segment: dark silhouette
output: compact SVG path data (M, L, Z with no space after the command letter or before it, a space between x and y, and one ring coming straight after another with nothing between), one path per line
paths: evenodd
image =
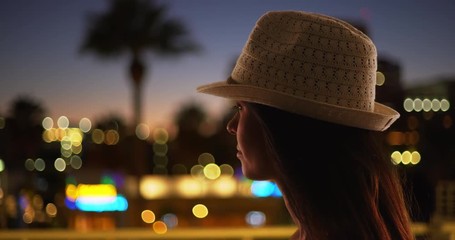
M99 56L111 59L125 54L129 54L130 60L129 73L133 88L134 108L134 127L141 122L142 100L141 92L147 67L144 54L148 51L162 55L177 55L198 50L199 46L188 38L188 33L184 25L178 19L169 19L165 17L166 9L165 5L158 5L156 1L140 0L111 0L111 5L107 12L88 15L88 27L87 32L80 49L83 53L89 51L94 53Z

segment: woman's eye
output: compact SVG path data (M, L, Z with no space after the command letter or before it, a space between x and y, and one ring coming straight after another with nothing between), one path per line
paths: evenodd
M237 105L233 106L233 110L236 112L240 111L241 109L242 111L242 106L238 104L235 104Z

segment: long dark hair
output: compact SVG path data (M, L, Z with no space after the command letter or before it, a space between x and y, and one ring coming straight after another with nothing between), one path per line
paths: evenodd
M378 136L378 132L335 124L306 117L259 104L248 104L255 112L264 129L271 153L277 159L275 168L280 173L276 180L279 184L283 193L288 201L291 210L297 218L307 239L311 240L338 239L366 239L373 240L394 239L414 239L410 227L410 219L400 178L396 168L391 161L385 154L384 147Z

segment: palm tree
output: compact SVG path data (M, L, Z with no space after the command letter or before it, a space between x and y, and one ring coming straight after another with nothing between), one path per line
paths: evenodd
M141 122L141 117L142 106L141 101L142 97L141 91L143 84L146 67L144 55L148 50L159 55L177 55L188 52L194 52L200 48L188 38L188 33L183 24L176 19L169 19L164 16L167 9L164 5L158 6L155 1L141 0L111 0L110 8L106 12L93 14L88 16L89 24L88 30L80 49L82 53L87 51L95 53L96 55L110 59L126 54L130 55L129 73L133 88L134 127Z

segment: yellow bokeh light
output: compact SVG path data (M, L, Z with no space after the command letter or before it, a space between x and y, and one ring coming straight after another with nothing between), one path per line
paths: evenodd
M45 143L50 143L56 140L56 138L53 130L44 130L42 135L43 141L47 142Z
M68 184L66 187L65 191L66 195L66 197L73 201L75 201L78 196L77 197L78 193L77 188L76 186L72 184Z
M45 165L46 165L44 160L40 158L37 158L34 162L34 168L38 171L44 171L45 169Z
M155 233L160 234L165 234L167 231L167 225L162 221L155 221L157 222L153 223L153 229Z
M66 169L66 164L65 160L61 158L57 158L54 162L54 167L57 171L62 172Z
M227 197L231 197L235 195L237 191L237 183L234 177L228 176L223 175L217 179L212 186L212 193L217 196L220 197L226 198Z
M406 98L408 99L405 99L403 103L403 108L404 106L405 111L410 112L414 110L414 103L412 99L410 98Z
M141 123L136 126L135 133L138 138L142 140L146 140L149 136L150 134L150 130L149 126L143 123Z
M198 218L205 218L208 214L208 209L205 205L201 204L196 204L192 209L193 215Z
M139 190L141 195L146 199L155 199L167 197L170 193L169 183L168 183L166 179L158 176L144 176L141 180L139 186Z
M90 131L91 129L92 124L90 120L91 119L86 118L82 118L79 122L79 127L82 132L86 133Z
M42 121L42 125L45 130L48 130L52 128L54 123L53 122L52 118L48 117L45 117Z
M177 164L173 165L172 169L172 173L175 174L187 174L188 172L188 171L185 165L181 164Z
M423 109L423 104L421 103L423 103L421 99L417 98L415 100L414 98L413 105L414 111L419 112Z
M220 176L221 172L220 167L217 165L213 163L209 163L203 168L204 176L209 179L213 180L218 178Z
M73 155L72 157L71 155L70 161L70 165L75 169L80 169L82 166L82 159L77 155Z
M401 159L402 157L402 163L405 165L409 164L410 162L411 164L411 160L412 156L410 152L411 151L404 151L402 154Z
M62 148L60 148L61 152L61 156L67 158L69 158L72 154L72 149L67 150Z
M413 151L411 155L411 163L414 164L414 165L419 163L421 159L421 156L419 152L415 151Z
M156 216L155 218L155 213L153 211L149 210L143 210L141 214L141 217L144 222L149 224L155 222Z
M190 174L195 178L204 178L204 174L203 169L205 168L201 165L194 165L190 170Z
M199 181L192 177L186 176L180 176L175 179L175 185L177 193L180 196L186 198L192 198L201 197L203 192L203 187L200 181Z
M220 166L221 174L221 175L232 176L234 175L234 171L233 167L228 164L223 164Z
M165 156L167 154L168 150L168 146L169 145L165 144L154 143L153 146L153 150L156 155L161 156Z
M97 144L99 144L103 143L105 136L104 137L104 132L100 129L94 129L92 133L92 141Z
M378 86L382 86L385 82L385 75L381 72L377 71L379 72L376 72L376 85Z
M66 131L66 135L69 136L70 140L74 143L72 144L79 144L81 143L83 139L83 135L82 131L78 128L67 128Z
M432 108L432 103L429 99L425 98L426 99L423 99L422 103L422 107L423 111L427 112L431 110Z
M64 129L58 128L53 128L54 134L57 140L60 141L66 136L66 131Z
M35 165L33 164L35 164L33 159L28 158L28 160L27 158L24 164L26 169L30 171L33 171L35 169Z
M69 127L69 119L65 116L60 116L57 121L57 126L62 129L65 129Z
M69 136L65 136L60 143L61 144L61 148L65 149L66 150L70 150L72 146L72 142Z
M442 99L440 103L441 105L441 111L448 111L448 110L450 107L450 102L448 100L444 99Z
M153 139L156 143L161 144L166 144L169 139L169 134L167 130L163 128L155 128L153 132Z
M440 110L441 108L441 102L437 99L433 99L431 102L431 106L433 111L435 111L435 112Z
M391 159L394 164L398 164L401 163L402 159L402 156L400 152L396 151L394 151L391 155Z
M204 166L210 163L215 163L215 159L213 155L209 153L202 153L198 158L198 163L203 166Z
M117 190L115 186L110 184L79 184L77 187L77 196L98 196L113 197L117 196Z
M72 146L71 150L73 154L80 154L82 151L82 144L78 144L80 145L72 145Z

